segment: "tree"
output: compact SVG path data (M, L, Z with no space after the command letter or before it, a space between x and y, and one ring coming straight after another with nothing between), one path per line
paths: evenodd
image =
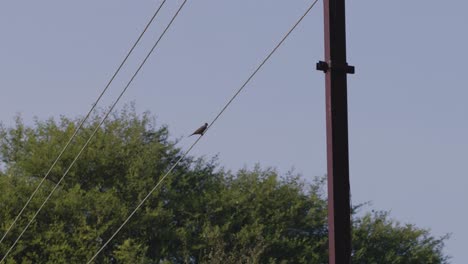
M449 237L435 238L431 236L428 230L420 229L410 224L403 225L397 221L393 220L389 218L388 212L376 212L372 214L368 213L362 217L355 220L353 232L354 250L353 263L361 264L396 263L408 264L431 263L446 263L449 259L442 254L443 245L443 241Z
M273 169L262 169L259 165L251 170L244 169L234 173L221 169L215 158L211 160L189 157L184 159L131 220L96 259L98 263L327 263L327 223L326 198L323 192L323 178L307 184L299 175L291 173L281 176ZM132 107L126 107L107 121L86 150L10 255L7 263L82 263L87 261L102 245L174 162L180 158L182 153L176 146L177 141L170 141L167 127L157 127L154 120L148 113L138 116ZM36 120L32 126L26 126L18 117L13 128L0 127L0 157L3 164L0 171L0 235L6 230L77 126L78 121L62 117L58 122L53 119L42 121ZM353 263L448 263L448 258L443 253L444 242L448 237L434 238L428 231L412 225L402 225L390 218L386 212L353 217ZM62 175L98 123L100 115L99 111L85 125L50 175L48 180L0 248L0 255L3 255L45 197Z

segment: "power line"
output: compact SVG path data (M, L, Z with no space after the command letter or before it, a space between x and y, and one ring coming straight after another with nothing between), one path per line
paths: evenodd
M295 29L302 21L305 17L315 5L319 0L315 0L312 4L282 39L268 55L260 64L256 69L247 79L244 83L237 91L221 110L207 128L204 134L201 135L190 147L177 161L164 175L157 183L141 201L137 206L125 220L121 225L95 254L86 264L90 264L99 254L111 241L121 230L129 221L133 216L152 194L160 185L165 179L174 169L190 152L206 133L209 129L219 118L227 108L263 66L271 57L284 42Z
M17 215L12 223L5 232L0 240L0 245L4 240L5 238L29 204L51 172L71 143L77 134L91 114L117 75L143 36L156 17L166 1L167 0L163 0L149 21L144 29L127 54L110 79L107 84L98 97L85 117L80 123L66 144L52 164L47 172L29 198L23 207Z
M284 42L295 29L301 22L304 18L315 5L318 1L319 0L315 0L311 5L306 11L288 32L268 55L260 64L256 69L248 78L244 83L234 95L222 109L208 127L207 130L212 126L232 102L237 96L245 87L257 73L276 51Z
M140 65L137 69L134 74L120 94L105 115L86 142L74 159L65 172L36 212L23 230L12 245L4 256L0 261L1 264L6 258L11 251L31 224L55 191L78 159L84 150L88 145L98 130L107 118L127 90L130 85L138 74L148 59L162 39L188 0L184 0L184 1L179 8L154 45Z
M176 162L168 171L158 182L143 199L122 224L105 243L96 253L87 263L88 264L92 262L107 245L120 231L127 223L137 211L143 204L159 186L164 180L180 162L183 158L185 158L192 149L200 140L202 136L200 136L192 145Z

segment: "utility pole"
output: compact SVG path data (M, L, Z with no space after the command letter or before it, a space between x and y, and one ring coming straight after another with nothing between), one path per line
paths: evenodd
M346 34L345 11L345 0L324 0L324 21L325 43L325 61L317 62L317 70L325 71L326 83L326 117L327 151L328 191L328 217L329 239L329 264L351 264L351 231L349 167L348 138L347 93L347 74L354 74L354 67L348 65L346 58Z

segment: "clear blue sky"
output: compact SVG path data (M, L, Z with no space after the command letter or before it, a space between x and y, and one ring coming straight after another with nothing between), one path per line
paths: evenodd
M349 77L349 123L352 199L354 203L372 201L373 205L367 209L390 210L395 219L431 229L434 235L453 234L445 249L455 264L468 263L467 191L468 136L467 75L468 48L466 1L396 1L347 1L348 61L356 66L357 74ZM21 113L27 123L34 117L45 118L62 114L73 117L85 114L154 11L159 1L88 0L76 1L45 0L41 1L0 1L0 92L0 121L11 126L14 114ZM169 125L174 139L184 136L203 123L212 120L223 105L312 1L248 0L226 1L206 0L189 2L179 18L123 99L124 103L134 101L139 112L148 110L157 116L158 123ZM324 175L326 171L325 146L324 75L315 70L315 63L323 58L323 10L320 2L285 44L255 78L196 148L192 155L210 157L219 153L220 161L225 167L233 170L259 162L264 166L272 166L284 173L293 167L307 178ZM157 23L146 36L141 47L105 99L102 106L109 105L162 28L162 23ZM179 1L169 0L159 22L167 22ZM180 146L187 147L194 139L183 139Z

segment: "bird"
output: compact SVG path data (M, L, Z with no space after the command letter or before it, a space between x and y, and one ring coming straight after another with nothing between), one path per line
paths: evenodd
M189 136L196 135L203 135L206 130L208 126L208 123L205 123L205 124L196 130L195 131L194 133Z

